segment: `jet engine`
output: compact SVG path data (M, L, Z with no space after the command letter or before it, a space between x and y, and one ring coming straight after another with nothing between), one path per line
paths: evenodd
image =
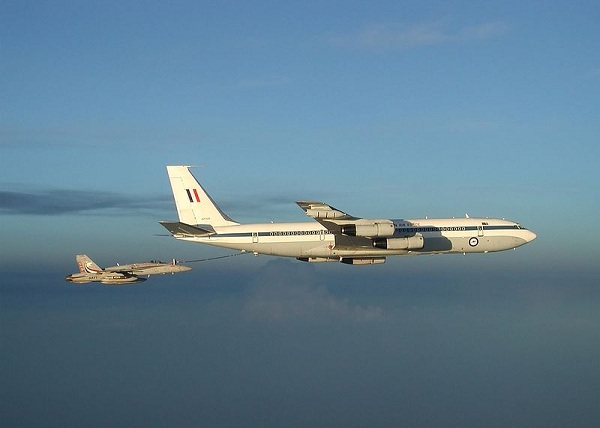
M401 238L381 239L373 239L373 246L376 248L391 250L413 250L422 249L424 245L424 240L422 235L417 235L413 236Z
M390 237L394 235L395 228L393 222L383 220L385 221L362 224L347 224L341 226L341 233L348 236L371 237L371 238L380 237Z

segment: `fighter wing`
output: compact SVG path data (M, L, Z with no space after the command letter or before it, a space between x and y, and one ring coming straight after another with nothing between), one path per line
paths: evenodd
M136 264L125 264L123 265L118 265L104 268L105 273L106 272L111 272L120 273L126 275L132 275L139 274L141 270L137 268Z
M105 272L114 272L129 276L146 275L150 275L183 272L191 270L190 267L178 264L174 261L171 263L165 263L152 261L150 262L143 262L124 265L119 265L107 268L105 268Z
M113 272L120 273L126 275L145 275L149 271L151 272L164 267L168 267L168 264L156 263L148 263L144 262L142 263L138 263L114 266L103 269L107 272Z

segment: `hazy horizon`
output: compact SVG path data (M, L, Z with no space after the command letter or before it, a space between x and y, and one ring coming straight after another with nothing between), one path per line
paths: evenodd
M595 398L600 379L597 363L600 353L598 326L600 295L594 274L560 275L555 272L498 270L472 275L464 266L445 275L436 268L436 257L421 257L429 260L401 259L390 262L407 273L394 276L375 267L319 266L272 257L261 267L240 270L230 261L199 263L191 273L153 277L138 286L109 287L98 285L77 286L64 282L59 273L20 275L18 282L4 274L2 292L2 413L6 426L49 425L111 425L256 426L275 425L298 426L401 426L594 426L600 415ZM470 257L475 264L480 256Z

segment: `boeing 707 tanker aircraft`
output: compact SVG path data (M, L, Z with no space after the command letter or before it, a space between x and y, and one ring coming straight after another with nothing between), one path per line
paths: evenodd
M312 201L302 201L296 202L315 222L241 224L228 217L217 205L191 173L188 166L166 166L180 222L160 222L177 239L260 254L289 257L308 262L339 262L356 265L380 264L385 262L387 256L398 255L470 253L484 253L513 249L532 241L537 237L534 233L517 223L503 219L489 218L399 219L372 219L355 217L322 202Z

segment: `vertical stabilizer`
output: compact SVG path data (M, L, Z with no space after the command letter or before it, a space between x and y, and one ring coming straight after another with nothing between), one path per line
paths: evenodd
M95 262L85 254L81 254L76 256L76 261L78 265L79 271L81 273L98 273L104 270L98 266Z
M203 225L220 226L237 225L237 223L224 214L191 173L188 166L166 166L173 193L177 209L180 222L192 225Z

